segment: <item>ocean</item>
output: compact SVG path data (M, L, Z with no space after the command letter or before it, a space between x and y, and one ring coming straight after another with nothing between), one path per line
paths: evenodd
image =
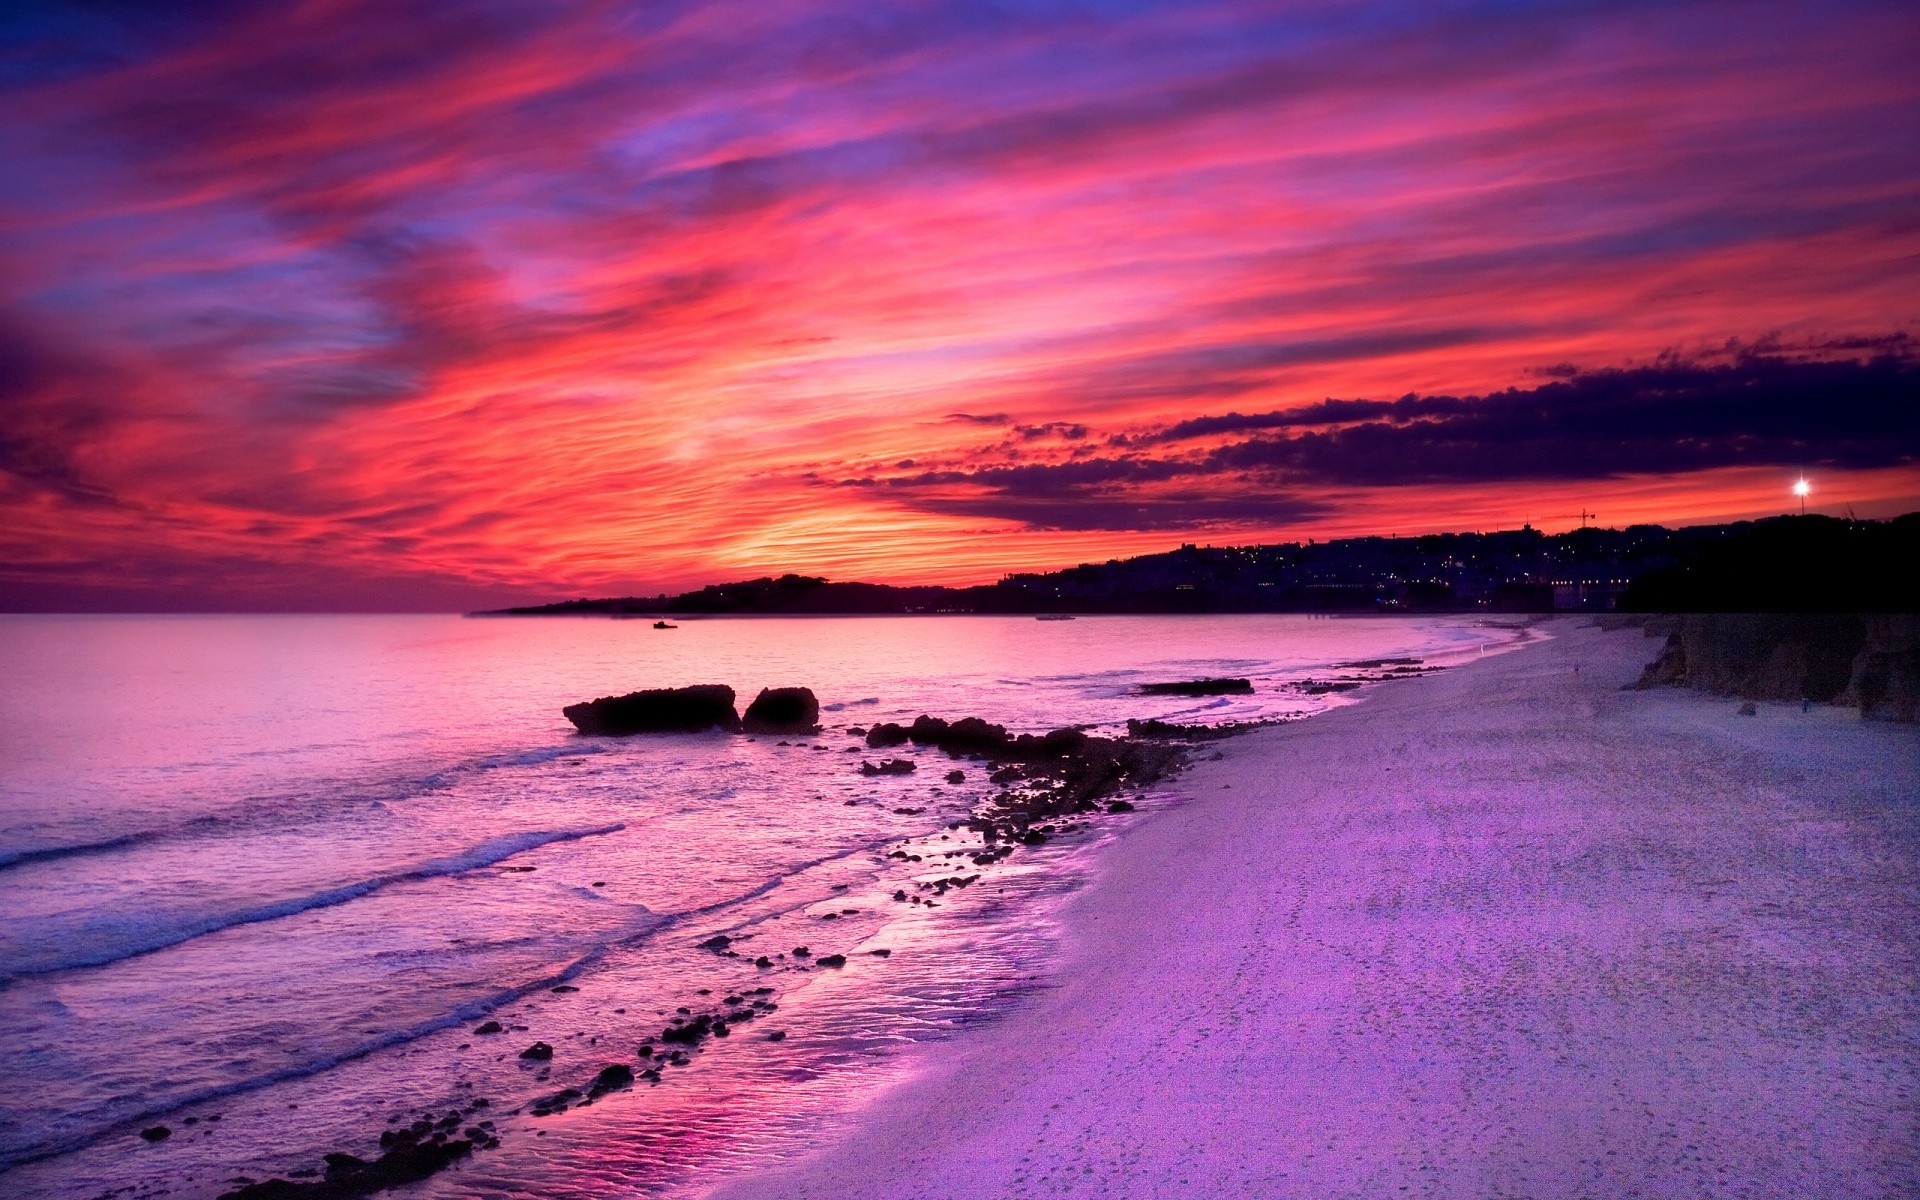
M1089 617L1062 623L1003 617L685 619L668 631L639 620L425 616L0 616L0 1054L0 1192L13 1197L216 1196L255 1180L320 1178L329 1151L377 1158L380 1134L426 1121L498 1142L417 1186L420 1195L533 1197L683 1194L804 1149L914 1063L914 1046L956 1035L1047 984L1057 904L1097 871L1101 847L1141 815L1099 816L985 868L960 821L992 788L977 764L905 746L923 769L899 778L860 775L872 753L847 729L919 715L980 716L1025 733L1071 725L1122 733L1127 717L1210 723L1296 717L1365 698L1366 690L1311 694L1302 685L1358 660L1413 657L1436 667L1513 642L1515 622L1469 618ZM618 739L575 735L560 707L597 696L692 683L729 683L745 705L762 686L811 686L825 708L818 736L665 735ZM731 1015L730 1030L662 1065L668 1021ZM1252 696L1141 696L1141 682L1247 676ZM582 1104L597 1073L614 1064L662 1073ZM1181 801L1178 778L1135 800L1144 812Z

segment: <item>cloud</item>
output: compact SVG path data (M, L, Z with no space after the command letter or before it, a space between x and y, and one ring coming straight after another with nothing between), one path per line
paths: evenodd
M1868 359L1814 359L1746 353L1729 363L1700 363L1671 359L1649 366L1588 372L1529 388L1466 396L1406 396L1392 401L1326 400L1287 412L1190 418L1137 441L1160 444L1279 428L1305 431L1226 442L1211 449L1160 456L1140 453L885 477L879 480L925 511L999 516L1044 528L1152 529L1264 519L1278 524L1322 514L1326 505L1300 499L1324 488L1390 488L1439 483L1464 486L1533 481L1605 480L1637 475L1681 474L1760 465L1868 470L1920 463L1920 355L1884 354Z
M1632 478L1662 517L1741 510L1713 471L1793 459L1859 473L1863 500L1892 504L1906 427L1851 374L1751 367L1744 391L1681 371L1735 336L1758 358L1899 358L1920 289L1920 148L1911 58L1920 12L1870 0L1634 3L1054 3L518 0L325 0L296 4L86 2L7 8L0 35L0 565L0 587L288 597L344 579L420 581L421 588L651 588L769 570L954 580L1155 544L1159 531L1449 520L1419 489L1445 484L1478 504L1547 478ZM1687 352L1663 377L1606 375L1672 345ZM1831 386L1844 393L1824 417L1771 397Z
M972 519L981 518L1017 523L1033 529L1063 531L1178 531L1284 527L1324 515L1331 509L1326 503L1292 494L1219 496L1187 492L1170 493L1124 496L1072 493L1034 496L997 493L971 497L926 499L920 506L926 511Z

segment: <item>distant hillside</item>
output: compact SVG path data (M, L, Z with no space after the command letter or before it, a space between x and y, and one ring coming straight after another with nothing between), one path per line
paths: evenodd
M483 615L674 615L974 613L978 614L1334 612L1352 613L1605 611L1617 606L1638 611L1920 611L1911 564L1920 560L1920 513L1884 523L1811 516L1675 529L1649 525L1543 534L1529 527L1505 532L1358 538L1225 548L1184 546L1175 551L1048 572L1009 575L995 584L964 588L843 583L793 574L719 585L677 595L576 600L501 610Z

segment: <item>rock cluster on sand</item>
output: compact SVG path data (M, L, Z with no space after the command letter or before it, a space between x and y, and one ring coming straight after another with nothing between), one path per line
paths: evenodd
M717 727L735 732L741 728L732 688L723 685L699 685L680 688L643 690L616 697L605 697L565 707L562 712L582 734L623 735L654 732L699 732Z
M746 732L769 734L808 734L817 732L820 706L813 692L805 687L763 689L748 707L741 721Z
M1010 840L1024 840L1032 823L1052 816L1097 810L1101 799L1125 785L1144 786L1166 777L1185 763L1182 749L1152 738L1099 738L1068 727L1040 735L1012 735L1002 726L973 717L951 721L924 715L905 728L896 724L877 725L868 733L868 745L895 745L910 741L917 746L941 749L953 757L983 759L992 769L989 781L1008 787L977 814L973 824L991 839L1004 833ZM883 769L863 764L863 773L883 774ZM886 764L892 766L911 762L903 759Z

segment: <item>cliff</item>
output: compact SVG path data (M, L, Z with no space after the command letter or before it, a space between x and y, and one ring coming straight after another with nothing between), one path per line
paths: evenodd
M1920 704L1920 618L1909 614L1755 613L1684 614L1658 656L1644 670L1637 687L1686 686L1751 700L1835 702L1859 707L1863 717L1913 722Z

